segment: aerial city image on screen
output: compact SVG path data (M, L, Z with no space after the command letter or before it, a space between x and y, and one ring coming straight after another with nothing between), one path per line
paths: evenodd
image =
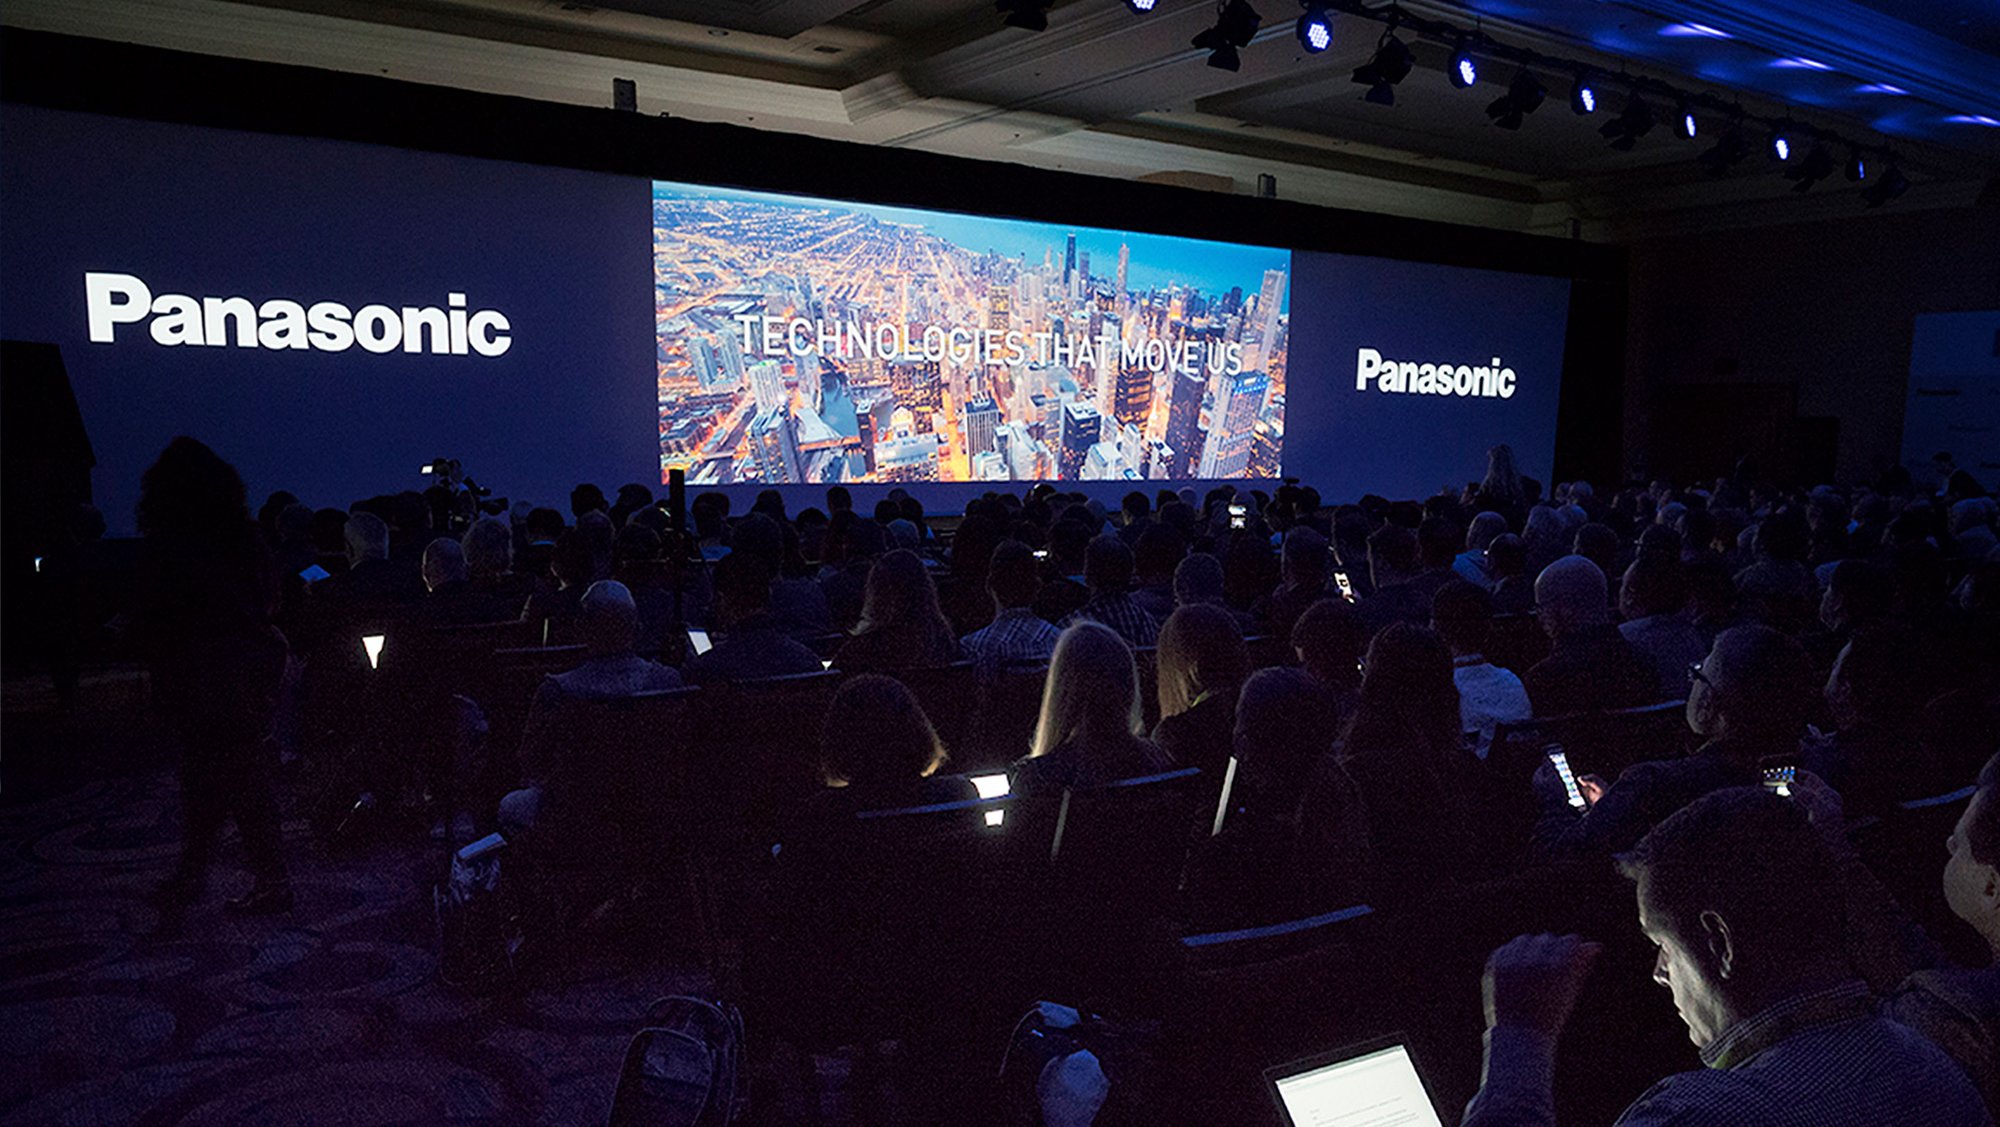
M1279 477L1284 427L1289 251L1279 249L655 182L652 201L661 480L678 467L695 484L1275 478Z

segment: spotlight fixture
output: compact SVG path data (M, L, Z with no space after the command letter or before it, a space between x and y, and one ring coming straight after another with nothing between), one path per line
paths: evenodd
M1864 189L1861 195L1867 208L1872 209L1898 198L1907 191L1909 184L1897 166L1892 162L1886 171L1878 178L1877 182Z
M1677 121L1677 135L1684 140L1692 140L1697 136L1698 128L1697 120L1689 104L1683 100L1677 107L1676 117Z
M1414 64L1414 57L1409 47L1393 35L1393 28L1385 32L1372 59L1353 71L1352 82L1371 87L1363 100L1375 104L1391 106L1395 103L1394 87L1408 75Z
M1478 78L1476 61L1461 39L1452 57L1450 68L1450 80L1456 88L1468 88L1476 84Z
M1585 73L1578 76L1573 85L1570 96L1570 103L1573 112L1580 116L1592 114L1597 110L1597 94L1589 75Z
M1333 41L1332 18L1324 6L1309 3L1297 23L1296 34L1301 47L1310 54L1318 54L1328 49Z
M1782 163L1790 161L1793 155L1793 142L1787 125L1782 124L1773 128L1768 141L1768 151L1771 158L1776 161Z
M1234 72L1240 70L1239 49L1250 44L1261 24L1261 16L1244 0L1218 0L1216 24L1193 38L1191 46L1210 51L1207 66Z
M1518 130L1525 115L1533 113L1545 101L1547 90L1524 66L1510 84L1507 93L1489 104L1486 109L1487 116L1500 128Z
M1720 136L1714 145L1697 157L1697 162L1712 175L1719 176L1748 156L1751 150L1749 142L1745 138L1740 126L1734 126Z
M1053 0L996 0L994 6L996 11L1005 14L1005 25L1038 32L1046 30L1048 26L1047 11L1053 4Z
M1600 127L1599 133L1610 141L1610 147L1618 151L1631 151L1637 139L1650 131L1656 123L1656 118L1653 110L1638 93L1633 92L1620 115Z
M1124 0L1127 8L1136 14L1148 14L1156 9L1159 0Z
M1844 167L1844 177L1850 182L1863 182L1866 178L1866 165L1863 157L1859 150L1852 150L1849 158Z
M1823 143L1815 143L1796 164L1785 170L1784 176L1795 182L1793 190L1798 193L1804 193L1833 172L1837 167Z

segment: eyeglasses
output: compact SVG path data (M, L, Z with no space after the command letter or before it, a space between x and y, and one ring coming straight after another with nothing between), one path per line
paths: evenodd
M1690 686L1697 682L1712 684L1702 671L1702 661L1690 662L1687 668L1687 672Z

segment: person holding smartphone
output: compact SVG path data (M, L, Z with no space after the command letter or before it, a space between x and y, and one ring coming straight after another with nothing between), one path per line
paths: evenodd
M1699 1123L1839 1127L1877 1127L1888 1124L1967 1127L1991 1122L1977 1090L1952 1058L1918 1033L1882 1015L1867 986L1849 967L1839 865L1800 805L1754 787L1734 787L1708 794L1659 823L1619 864L1634 885L1640 929L1657 949L1652 978L1668 990L1705 1067L1662 1078L1617 1118L1624 1127ZM1488 961L1483 988L1487 1025L1482 1088L1466 1109L1461 1127L1554 1127L1553 1077L1558 1042L1602 947L1578 936L1523 935L1498 948Z

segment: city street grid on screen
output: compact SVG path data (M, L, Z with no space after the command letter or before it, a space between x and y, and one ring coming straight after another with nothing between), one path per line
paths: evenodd
M652 194L661 481L678 467L692 484L1278 478L1283 447L1290 253L1280 249L656 182Z

